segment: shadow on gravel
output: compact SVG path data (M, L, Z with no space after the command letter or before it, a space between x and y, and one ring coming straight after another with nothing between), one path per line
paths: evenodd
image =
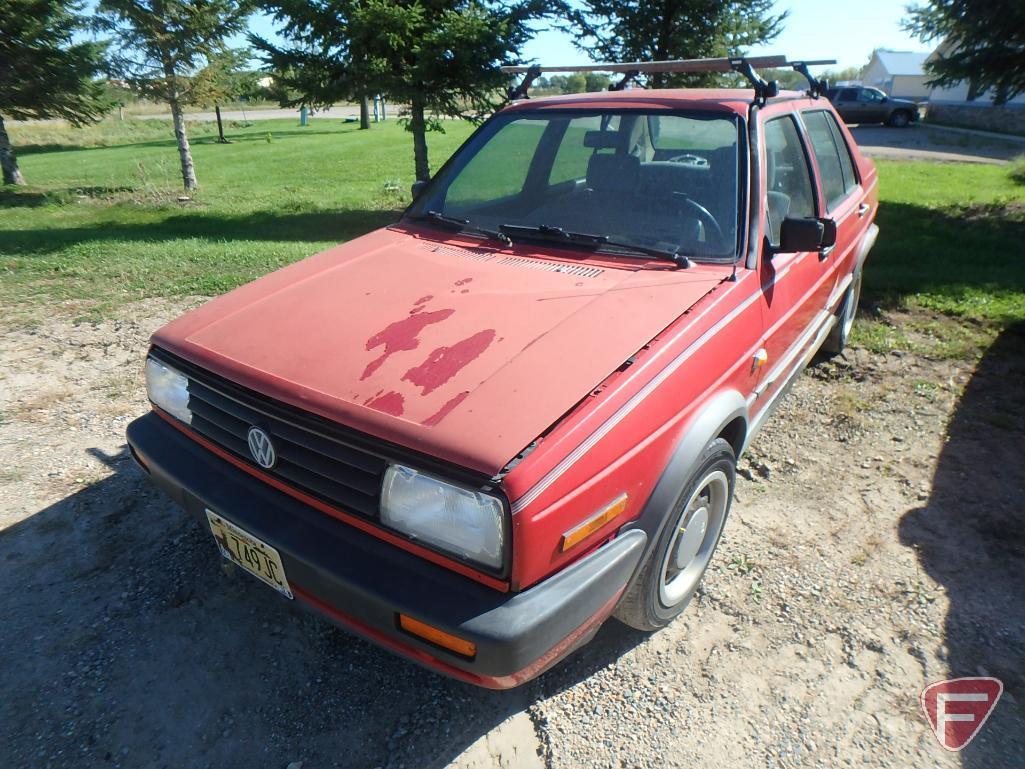
M227 577L210 535L155 489L134 465L126 449L114 456L90 452L116 471L108 478L79 490L0 533L0 682L0 766L151 767L283 767L302 760L306 769L325 767L442 767L509 716L529 709L532 703L610 664L645 637L611 621L590 644L538 681L511 692L491 692L444 679L347 634L242 575Z
M951 602L944 631L950 677L991 675L1003 680L1006 693L982 731L960 756L965 769L1020 766L1025 752L1025 423L1021 417L1025 399L1025 323L1007 329L985 354L963 395L948 427L949 438L939 458L931 496L926 507L907 512L900 523L901 542L915 548L922 566L944 589ZM944 678L942 671L928 671L932 680Z

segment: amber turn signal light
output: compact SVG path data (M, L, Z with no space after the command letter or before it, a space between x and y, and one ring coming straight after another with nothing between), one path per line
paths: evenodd
M591 517L563 535L560 549L564 552L573 547L591 534L604 526L625 511L628 499L628 495L624 493L614 501Z
M469 658L475 657L476 652L476 644L457 637L425 623L403 614L398 614L399 626L407 632L456 653Z

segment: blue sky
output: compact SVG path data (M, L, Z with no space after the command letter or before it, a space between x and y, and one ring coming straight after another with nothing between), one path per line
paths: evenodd
M929 50L930 46L910 37L899 28L906 14L904 2L900 0L860 0L856 3L839 0L777 0L776 13L787 9L790 13L783 32L772 44L752 49L751 54L784 54L793 59L837 59L839 68L866 64L874 47L899 50ZM588 57L574 48L569 37L557 31L550 30L541 32L525 47L525 57L544 64L568 64L587 63ZM250 27L259 34L273 37L273 24L267 17L255 17Z

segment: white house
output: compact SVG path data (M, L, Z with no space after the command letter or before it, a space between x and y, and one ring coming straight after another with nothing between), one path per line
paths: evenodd
M931 89L927 116L930 121L997 131L1025 131L1025 94L1020 94L1001 106L994 106L994 93L990 90L980 92L968 81L962 81L954 86ZM928 57L927 62L943 56L954 49L955 45L947 39Z
M876 49L862 75L863 85L875 87L896 98L903 98L923 101L928 98L930 89L925 84L927 77L924 71L924 64L930 54L923 52L896 51L885 49Z

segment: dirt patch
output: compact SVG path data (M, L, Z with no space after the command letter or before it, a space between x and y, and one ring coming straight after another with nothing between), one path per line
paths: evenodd
M704 588L681 619L650 637L610 621L589 646L536 682L509 693L486 692L439 678L309 616L253 580L224 574L213 542L135 469L123 445L126 423L146 409L140 367L149 332L194 302L147 302L128 307L113 320L75 324L59 308L27 328L7 328L0 356L0 477L4 502L0 514L0 668L5 696L0 703L0 761L9 766L109 766L324 767L537 766L934 766L999 767L1019 765L1025 750L1025 559L1023 426L1025 331L1006 331L978 363L856 350L808 369L742 464L736 505ZM1001 676L1007 693L978 739L958 757L938 748L918 708L922 686L951 674Z

